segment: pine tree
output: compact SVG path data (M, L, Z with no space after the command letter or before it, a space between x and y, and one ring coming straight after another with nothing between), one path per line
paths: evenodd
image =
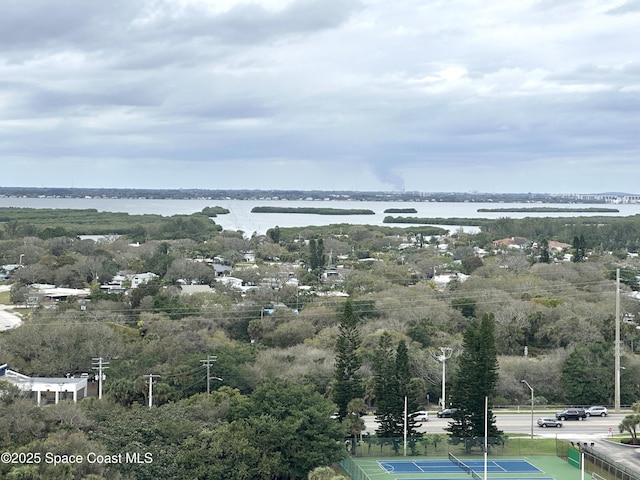
M377 435L383 438L400 438L403 434L403 415L404 407L397 375L395 353L392 343L391 335L385 331L381 336L375 352L374 367L374 385L376 400L376 419L379 425L376 431Z
M583 262L586 258L586 242L583 234L579 236L574 236L573 243L574 253L572 258L573 262Z
M275 227L267 230L267 234L270 238L274 244L278 244L280 242L281 234L279 226L276 225Z
M345 418L348 412L348 405L351 400L358 398L363 398L364 392L362 379L358 372L361 365L361 360L357 351L361 342L358 326L359 320L354 312L351 300L346 300L340 320L338 338L336 342L336 356L332 397L337 406L340 418Z
M550 255L549 248L549 244L547 239L543 239L541 242L541 248L540 259L539 259L541 263L550 263L551 260Z
M405 408L405 397L407 397L408 414L413 411L417 410L418 406L415 393L412 388L410 373L408 349L404 340L400 341L396 350L393 349L391 336L388 332L384 332L379 340L379 344L376 350L374 366L375 371L374 384L376 399L376 418L380 424L376 432L380 437L398 439L404 436ZM417 422L409 415L407 425L407 435L412 438L420 435L416 430Z
M309 268L313 271L318 272L326 265L326 257L324 253L324 247L323 238L316 239L309 239L309 259L308 264Z
M416 429L418 424L411 412L415 412L420 406L417 399L415 386L411 380L408 349L405 340L400 340L397 347L395 363L396 367L396 376L398 380L399 395L403 403L406 396L407 400L407 429L409 437L420 436ZM404 409L402 421L404 422Z
M495 327L493 314L486 314L478 321L472 322L464 333L463 342L463 351L458 360L458 366L452 384L452 391L451 399L454 407L458 409L447 429L454 441L464 441L467 449L471 449L475 445L483 445L485 432L485 397L488 397L489 407L487 412L488 422L488 436L490 441L502 436L502 432L497 429L494 415L491 408L493 396L498 378L498 365L494 331Z

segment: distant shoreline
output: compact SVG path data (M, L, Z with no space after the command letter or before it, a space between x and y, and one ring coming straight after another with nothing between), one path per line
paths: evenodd
M592 213L619 213L621 210L614 208L595 207L579 208L548 207L547 207L524 207L520 208L483 208L477 209L477 212L482 213L490 212L494 213L505 212L520 213L525 212L546 213L544 212L557 213L577 213L581 212Z
M226 200L279 201L361 201L433 203L447 203L536 204L552 203L557 204L640 204L640 195L620 192L587 194L571 193L554 194L550 193L513 193L449 192L393 191L348 191L326 190L281 190L235 189L159 189L137 188L90 188L30 187L0 187L0 198L64 198L154 200L203 200L207 201Z

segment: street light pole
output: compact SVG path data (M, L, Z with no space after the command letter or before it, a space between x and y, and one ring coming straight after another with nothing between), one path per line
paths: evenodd
M531 439L533 439L534 435L533 431L534 425L534 390L526 380L522 380L521 382L523 383L530 389L531 393Z
M450 358L452 354L453 349L450 347L440 347L441 355L435 357L438 361L442 362L442 399L441 397L442 405L442 409L446 409L446 360Z
M614 368L615 372L614 383L614 409L616 413L619 413L621 409L621 388L620 373L621 369L620 364L621 351L620 336L620 271L619 267L616 271L616 285L615 308L615 333L614 356Z

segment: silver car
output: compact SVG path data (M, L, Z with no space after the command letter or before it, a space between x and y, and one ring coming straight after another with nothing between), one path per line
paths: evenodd
M550 427L554 427L559 428L563 425L561 421L555 418L551 417L543 417L537 419L537 425L543 428Z
M588 417L591 416L599 416L604 417L608 416L608 411L607 407L601 406L593 406L587 409L586 410L586 414Z
M420 422L425 422L429 420L429 415L428 411L418 411L411 414L410 415L415 421Z

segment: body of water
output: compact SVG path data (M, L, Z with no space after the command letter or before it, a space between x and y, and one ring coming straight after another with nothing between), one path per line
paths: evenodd
M133 214L156 214L166 216L199 212L206 207L220 206L228 209L231 213L217 216L214 221L226 230L242 230L247 236L254 233L263 234L270 228L277 226L288 227L320 226L334 224L379 225L406 227L408 224L384 224L383 219L387 216L408 216L438 218L485 218L494 219L504 217L518 218L531 217L568 217L601 215L606 216L628 216L640 213L640 204L603 205L567 204L537 204L418 202L313 201L262 200L208 200L204 199L180 200L81 198L33 198L1 197L0 207L44 208L63 209L95 209L99 211L122 212ZM374 211L375 215L329 215L266 213L252 213L251 210L257 206L306 207L348 209L368 209ZM617 208L619 213L584 213L478 212L480 208L520 208L533 206L565 208L581 208L596 207ZM414 214L386 214L385 210L391 208L413 208L418 211ZM477 232L477 227L441 226L453 230L463 229L468 232Z

